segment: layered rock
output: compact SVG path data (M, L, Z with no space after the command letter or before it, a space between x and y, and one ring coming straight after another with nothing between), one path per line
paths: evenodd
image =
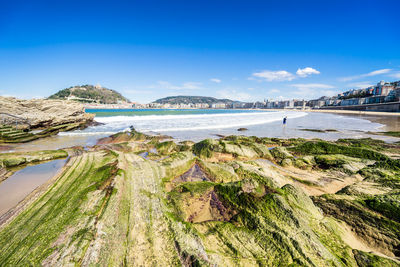
M13 125L17 125L18 128L23 129L41 129L68 124L74 124L85 125L93 121L94 115L86 113L82 104L77 102L70 101L37 99L23 100L11 97L0 97L0 124Z
M393 266L399 266L400 229L399 206L400 171L400 144L384 144L368 140L343 139L334 143L318 140L308 141L301 139L278 139L229 136L219 140L208 139L195 144L189 142L177 144L133 131L114 135L93 147L74 154L58 178L27 201L20 203L9 216L0 217L0 266L28 265L137 266Z

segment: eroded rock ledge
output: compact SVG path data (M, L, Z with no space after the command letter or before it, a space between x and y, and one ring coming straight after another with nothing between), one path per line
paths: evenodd
M6 142L10 143L17 142L26 142L51 135L56 134L61 131L67 131L85 127L89 124L93 123L94 115L86 113L82 104L73 101L53 100L40 99L24 100L11 97L0 97L0 142ZM31 130L44 130L40 133L33 134L29 132Z
M39 129L70 123L87 123L93 121L94 115L85 113L83 105L79 103L71 101L37 99L27 100L23 100L11 97L0 97L0 113L10 114L26 120L27 121L20 120L18 124L22 127L34 129ZM1 119L4 119L7 124L15 123L16 119L11 116L0 114Z

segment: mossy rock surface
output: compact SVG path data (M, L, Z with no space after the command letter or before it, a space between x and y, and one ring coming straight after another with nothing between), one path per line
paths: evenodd
M195 153L197 157L204 158L209 158L213 156L215 151L216 152L220 152L224 151L222 146L218 140L210 139L206 139L193 145L193 153Z
M395 145L378 151L371 140L355 141L351 139L329 142L318 140L288 139L229 136L217 140L207 139L197 143L188 142L176 144L172 141L160 142L166 138L148 136L131 129L130 132L116 134L90 150L73 153L63 172L31 200L20 204L27 205L7 221L0 217L0 265L9 266L19 265L186 266L397 266L390 258L400 256L399 190L400 171L397 167L396 158L400 154ZM31 154L8 154L7 159L24 159L30 161L58 154L65 155L62 151ZM350 233L370 246L372 253L355 250L345 237ZM340 189L368 185L380 189L367 194L358 193L354 190ZM323 191L333 184L336 190ZM379 257L376 252L384 254L389 258Z
M177 145L172 141L167 141L159 143L156 146L157 152L163 155L166 155L173 152L173 151L177 149Z
M380 195L368 198L364 200L366 206L386 216L387 217L392 219L400 223L400 190L399 192Z
M371 253L365 252L358 250L353 250L353 253L359 267L383 267L381 266L390 267L399 267L400 263L398 262L394 262L394 261Z
M0 165L9 168L18 166L27 163L31 163L50 160L64 158L68 156L68 153L64 150L47 150L45 151L20 152L12 153L4 153L0 154Z

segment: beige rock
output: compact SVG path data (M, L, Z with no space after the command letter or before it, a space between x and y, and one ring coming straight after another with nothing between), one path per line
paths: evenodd
M0 97L0 124L14 124L18 121L18 128L25 128L38 129L70 123L77 123L86 124L92 122L95 115L86 113L82 104L74 101L55 100L39 99L23 100L11 97Z

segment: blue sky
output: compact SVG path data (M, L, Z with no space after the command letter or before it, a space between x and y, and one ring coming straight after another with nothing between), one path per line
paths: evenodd
M0 95L10 95L23 98L44 97L70 86L81 84L96 84L115 89L134 101L146 103L165 96L176 95L202 95L248 101L289 98L310 99L376 83L380 80L392 81L400 80L400 1L371 0L357 1L239 1L235 0L225 1L151 1L79 1L73 0L43 1L12 1L0 0Z

